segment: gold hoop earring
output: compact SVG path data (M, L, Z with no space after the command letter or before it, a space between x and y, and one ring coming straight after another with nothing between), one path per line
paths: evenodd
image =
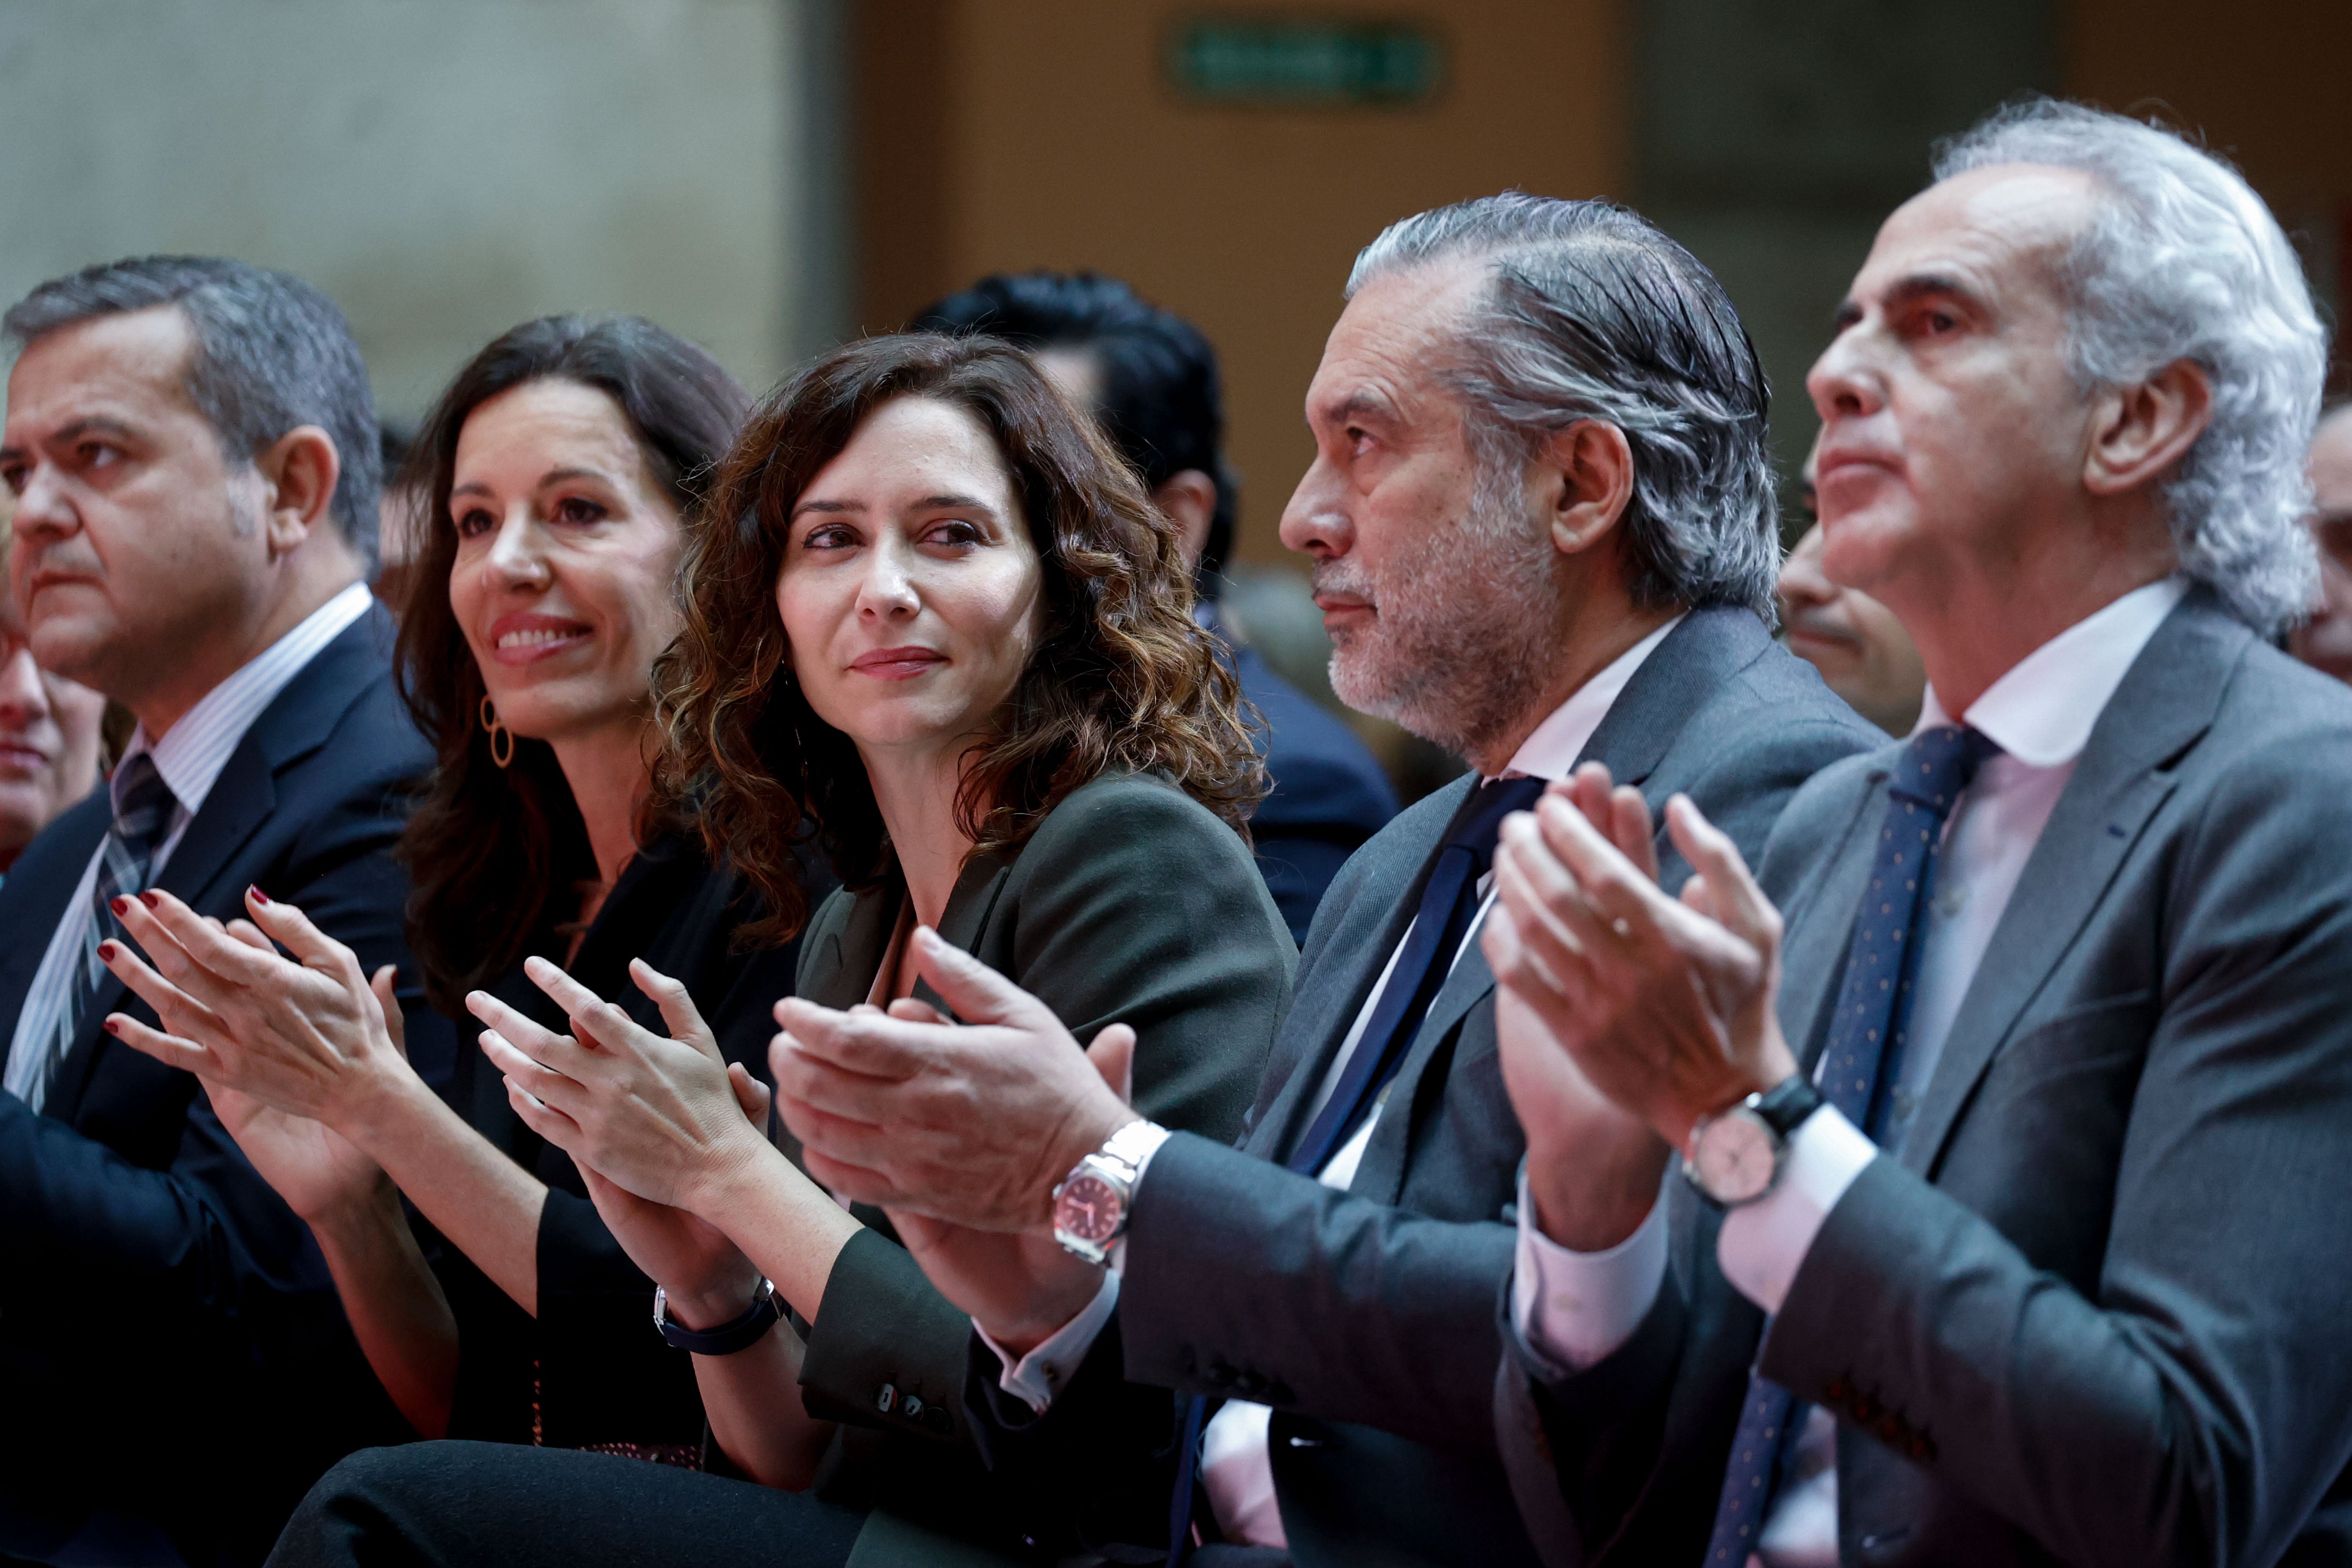
M478 715L481 727L490 737L489 745L492 759L497 767L503 770L510 765L513 755L513 736L499 719L492 699L486 693L480 702Z

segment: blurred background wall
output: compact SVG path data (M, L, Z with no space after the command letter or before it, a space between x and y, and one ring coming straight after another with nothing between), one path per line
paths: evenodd
M465 356L507 325L552 309L637 310L702 341L754 386L845 335L895 327L925 301L993 268L1091 267L1119 275L1207 329L1227 364L1232 456L1243 476L1240 617L1303 685L1317 685L1323 645L1275 524L1309 451L1298 409L1355 249L1398 215L1507 186L1633 202L1719 271L1774 378L1777 457L1791 482L1814 429L1801 379L1881 217L1926 179L1929 143L2022 89L2058 90L2167 118L2237 159L2298 239L2320 297L2334 308L2352 262L2352 5L2333 0L0 0L0 296L12 300L43 277L130 252L221 251L304 273L350 311L387 413L412 417Z
M827 0L0 0L0 296L12 302L41 279L96 261L147 251L221 252L303 274L349 313L387 413L413 417L467 355L509 325L555 309L639 311L701 341L754 385L845 330L846 238L840 209L837 13Z

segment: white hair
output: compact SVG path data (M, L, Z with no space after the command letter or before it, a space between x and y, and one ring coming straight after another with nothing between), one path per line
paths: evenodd
M2238 615L2266 634L2304 617L2319 586L2315 549L2302 521L2310 503L2305 457L2317 415L2326 368L2326 336L2297 256L2267 206L2231 166L2169 131L2082 105L2035 98L2005 108L1937 148L1933 171L1938 181L1992 165L2032 164L2069 168L2093 175L2105 196L2099 216L2065 257L2063 275L2071 303L2067 350L2073 377L2085 390L2138 384L2166 366L2187 360L2205 371L2213 392L2210 421L2161 493L2182 571L2211 587Z

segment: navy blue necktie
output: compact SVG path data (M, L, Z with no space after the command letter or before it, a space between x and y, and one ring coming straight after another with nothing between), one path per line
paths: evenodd
M1481 902L1477 883L1490 869L1502 820L1511 812L1531 809L1547 786L1544 779L1520 778L1484 782L1467 795L1445 834L1428 875L1412 927L1367 1025L1329 1097L1285 1162L1289 1169L1311 1175L1319 1171L1363 1120L1400 1066L1431 1005L1443 987Z
M1450 825L1433 861L1410 931L1370 1017L1333 1091L1285 1163L1293 1171L1312 1175L1319 1171L1361 1123L1396 1072L1446 977L1481 903L1477 883L1489 871L1503 819L1513 811L1532 809L1548 782L1532 777L1485 781L1469 792ZM1189 1551L1200 1443L1208 1413L1208 1399L1195 1395L1187 1404L1177 1482L1171 1502L1169 1568L1177 1568Z
M1907 744L1887 784L1888 800L1872 881L1858 915L1819 1082L1824 1100L1865 1133L1875 1134L1881 1107L1899 1071L1920 946L1945 821L1957 800L1997 746L1974 729L1940 726L1919 733ZM1772 1500L1780 1463L1798 1427L1801 1409L1790 1392L1752 1371L1706 1554L1704 1568L1738 1568L1753 1552Z

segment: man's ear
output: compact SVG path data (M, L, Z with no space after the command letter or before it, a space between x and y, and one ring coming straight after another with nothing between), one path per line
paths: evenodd
M1629 503L1633 486L1633 457L1623 431L1612 423L1591 419L1580 421L1550 438L1544 445L1528 476L1545 501L1552 543L1564 554L1580 553L1610 535Z
M2127 493L2161 476L2185 455L2210 423L2212 389L2205 370L2191 361L2181 360L2163 368L2142 383L2102 392L2095 401L2089 444L2084 459L2084 484L2093 495L2105 497Z
M1188 569L1196 570L1206 547L1216 507L1217 495L1214 478L1203 470L1185 469L1171 476L1152 492L1152 503L1176 524L1180 549Z
M265 484L265 531L273 558L291 553L322 527L331 527L331 507L340 475L340 456L332 438L320 427L302 424L286 434L257 455L255 464Z

